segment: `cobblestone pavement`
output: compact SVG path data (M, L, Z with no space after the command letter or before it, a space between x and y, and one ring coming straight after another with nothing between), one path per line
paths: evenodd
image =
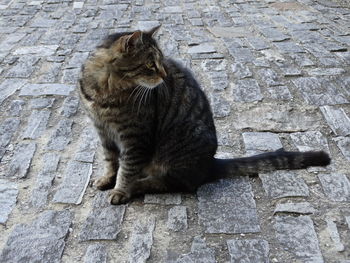
M83 1L59 0L30 1L20 0L0 0L0 221L0 262L297 262L350 262L350 104L350 10L326 1L301 0L297 1L259 0L246 1L208 0L87 0ZM235 178L205 185L196 194L148 195L124 206L112 206L107 203L106 193L95 190L89 184L103 172L97 137L79 104L76 83L81 64L102 38L108 33L133 29L148 29L159 23L163 24L158 38L165 53L182 61L191 68L209 96L215 117L220 145L218 155L227 157L248 155L282 148L293 150L326 150L334 160L329 167L261 174L259 178Z

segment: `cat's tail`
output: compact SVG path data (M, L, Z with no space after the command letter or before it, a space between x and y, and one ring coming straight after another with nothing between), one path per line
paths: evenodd
M265 153L249 157L230 159L214 159L214 173L220 178L225 178L237 175L253 175L262 172L268 172L276 170L287 170L302 169L314 166L326 166L330 164L331 160L328 154L322 151L312 152L314 151L302 152L289 152L282 150L277 150L279 151Z

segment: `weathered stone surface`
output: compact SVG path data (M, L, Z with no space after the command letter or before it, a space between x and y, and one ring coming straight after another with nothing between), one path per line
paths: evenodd
M208 59L210 60L204 60L201 62L201 66L203 70L207 72L216 71L224 71L226 70L226 66L227 64L226 60L222 59L216 60L212 60Z
M57 263L61 262L61 258L65 245L65 239L68 233L69 228L72 222L73 216L68 210L58 211L49 210L42 213L30 224L24 224L16 225L9 237L0 256L0 262L50 262Z
M289 213L308 214L312 214L316 211L309 202L301 202L297 203L289 203L277 204L275 209L274 212L274 213L283 212Z
M277 86L282 85L284 84L280 81L278 76L276 72L268 68L266 68L258 70L258 73L259 75L265 83L269 86Z
M92 244L94 245L90 245L87 250L84 259L84 263L107 263L107 250L105 246L101 244Z
M283 148L283 146L280 140L278 135L273 133L267 132L244 132L242 134L245 145L246 155L252 155L262 153L268 151L274 151Z
M321 132L317 131L310 131L306 132L303 132L293 133L290 135L293 142L300 152L301 151L318 151L322 150L328 152L329 154L329 149L327 140L326 138Z
M11 177L24 178L27 176L31 162L35 152L36 148L36 143L32 142L27 144L22 143L17 146L13 157L8 167L8 169L6 173L6 176Z
M240 240L234 239L230 239L232 240L227 240L227 244L231 258L231 262L253 263L262 262L269 262L269 246L267 240L255 239Z
M348 137L339 137L335 139L339 148L346 159L350 161L350 138Z
M71 86L63 84L54 84L48 83L50 84L28 84L23 87L19 95L22 96L31 96L52 95L60 95L67 96L71 93L70 92L74 90L74 86Z
M253 233L261 231L256 211L256 207L251 186L245 178L238 177L233 179L221 180L216 183L207 184L200 187L197 192L198 198L199 218L200 222L205 228L205 233Z
M149 258L153 242L153 233L155 226L155 217L148 217L147 220L142 221L142 220L136 222L133 230L131 236L131 249L129 252L129 263L140 262L145 262Z
M220 118L225 117L229 115L231 111L231 106L229 102L219 94L214 94L211 98L211 104L213 108L213 113L214 117Z
M36 68L35 69L35 65L39 60L39 58L38 57L30 56L21 56L16 65L9 70L6 75L6 77L13 78L29 78L32 74Z
M42 134L46 129L47 124L50 117L51 111L45 110L37 111L39 110L34 110L30 116L29 118L27 127L23 133L22 136L23 139L35 139L41 136Z
M249 67L241 63L234 63L232 66L232 70L234 74L234 76L238 78L238 79L242 79L252 77L252 73L249 68Z
M0 160L1 160L6 151L6 147L9 143L10 142L13 135L18 128L20 123L20 119L18 118L8 118L3 121L0 126Z
M92 209L89 214L82 226L79 238L81 241L92 240L112 240L116 239L119 232L120 232L126 206L122 205L114 206L108 202L108 192L98 192L94 199Z
M22 106L26 103L22 100L13 100L11 103L10 107L9 108L8 116L19 117L21 113L23 108Z
M255 37L249 37L247 38L246 38L248 42L253 48L254 49L260 51L258 50L262 50L270 48L269 44L262 39L263 38Z
M214 91L215 90L220 91L226 89L228 85L228 77L226 72L222 71L218 71L214 72L209 72L208 74L209 80L210 78L211 85Z
M233 38L244 37L252 34L251 33L251 32L244 27L208 27L208 29L215 37L222 38Z
M50 62L51 59L52 61L52 56L46 59L49 61L42 63L38 73L39 76L38 77L37 83L53 83L57 82L59 73L60 73L62 64L60 63Z
M346 175L337 173L333 173L331 174L319 174L318 177L322 185L323 189L325 193L328 198L334 201L343 202L349 202L350 200L350 184L349 180Z
M275 42L274 45L283 53L303 53L306 51L301 48L301 47L297 45L293 42Z
M236 83L232 84L233 94L235 100L238 101L248 102L259 101L263 99L260 88L256 80L252 79L241 79L243 80L238 80Z
M271 98L278 100L289 100L293 98L293 97L290 92L287 86L272 86L274 87L270 87L267 89L270 94Z
M59 203L80 204L85 191L92 173L92 163L84 163L73 160L68 163L65 173L65 177L63 181L60 185L53 198L53 202Z
M202 44L190 47L188 50L189 55L190 54L203 53L215 53L216 51L215 47L207 43L204 43Z
M72 57L69 61L67 65L64 66L64 68L80 68L84 61L87 59L89 52L75 52Z
M153 204L172 205L180 205L182 201L181 198L181 194L146 194L144 198L144 203Z
M340 108L333 106L322 106L320 108L328 124L334 133L337 135L345 136L350 135L350 119L342 108Z
M42 56L49 56L55 54L55 53L59 46L57 45L37 45L35 46L25 46L17 48L13 53L15 55L21 55L36 54Z
M335 250L339 252L343 252L345 248L344 247L343 243L341 241L338 230L336 224L331 218L327 218L326 220L327 224L327 229L332 240L333 241Z
M311 218L308 216L301 216L297 217L287 216L278 216L274 225L275 230L276 234L278 240L284 248L294 254L296 258L304 262L309 262L322 263L323 261L322 255L319 247L319 243L317 237Z
M168 212L168 216L167 225L168 229L175 231L179 231L186 230L188 226L187 225L187 211L185 206L173 206L175 207L170 208Z
M73 123L73 120L63 119L58 123L57 128L53 133L47 145L47 149L52 150L62 151L68 144L71 140L71 131Z
M317 69L312 69L308 70L309 75L314 76L330 76L341 75L346 72L343 68L315 68Z
M78 109L79 103L79 98L74 96L70 97L67 97L64 102L61 114L66 117L70 117L75 115Z
M19 79L5 79L0 85L0 106L4 100L5 100L10 96L15 93L16 90L18 90L26 83L25 80Z
M55 100L55 98L35 98L30 101L30 108L33 109L51 108Z
M269 173L263 174L259 174L260 179L261 178L265 192L269 197L274 199L284 197L307 196L309 196L309 191L307 186L302 178L296 172L290 171L284 171L280 170L282 171L277 171Z
M348 99L336 88L334 84L327 81L323 79L312 77L303 77L299 78L292 80L292 81L297 88L301 93L306 102L310 104L317 105L330 105L348 103Z
M231 56L233 57L235 62L238 63L243 62L241 63L247 62L251 62L255 60L254 56L250 50L250 49L243 47L238 47L235 45L227 44L227 47Z
M98 142L98 136L94 129L89 128L91 129L85 129L81 137L81 142L79 148L74 157L74 160L82 162L93 163L94 158Z
M79 74L80 74L80 68L71 68L73 69L69 69L63 70L63 74L61 82L66 83L74 85L77 83Z
M0 179L0 224L4 224L6 223L11 212L15 206L17 199L18 193L18 189L16 184L8 181Z
M280 31L279 30L274 28L265 27L263 28L259 28L260 31L265 37L274 42L278 42L290 39L290 37L284 34Z

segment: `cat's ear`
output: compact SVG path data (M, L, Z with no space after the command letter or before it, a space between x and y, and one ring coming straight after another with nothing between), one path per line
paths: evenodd
M153 37L158 31L160 29L161 25L159 25L153 28L149 31L148 30L147 34Z
M119 50L119 51L123 53L126 52L126 53L131 51L137 46L140 44L142 44L142 33L141 31L137 31L133 33L133 34L121 37L120 41Z

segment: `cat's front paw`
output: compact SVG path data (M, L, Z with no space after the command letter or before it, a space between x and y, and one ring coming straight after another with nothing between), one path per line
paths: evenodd
M114 188L116 181L116 180L115 176L108 176L106 175L101 177L97 179L96 179L93 185L98 189L102 191Z
M109 202L113 205L118 205L127 203L130 199L130 195L122 191L115 189L113 189L109 194Z

